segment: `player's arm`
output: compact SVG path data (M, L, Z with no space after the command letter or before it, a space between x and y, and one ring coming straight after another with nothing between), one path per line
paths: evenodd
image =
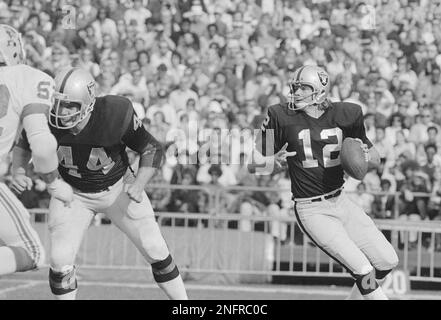
M140 157L139 162L139 168L134 183L128 187L127 192L131 199L138 202L142 202L142 194L147 184L156 173L157 169L161 167L164 157L164 150L162 144L155 139L144 127L141 121L136 116L133 109L129 112L129 120L127 129L121 140L128 147L139 154Z
M361 108L358 108L356 116L356 120L352 128L352 137L357 139L361 142L361 146L364 152L365 152L366 158L368 162L368 170L379 167L380 165L380 156L378 152L369 139L367 138L364 124L364 120Z
M26 134L33 160L35 171L40 174L49 182L53 181L54 173L58 169L57 146L57 141L50 131L47 119L52 103L55 85L54 80L46 74L34 69L27 69L27 74L22 77L23 85L26 89L20 97L20 101L19 105L22 106L20 112L22 124Z
M12 180L11 187L16 193L21 194L23 191L31 189L33 184L32 179L26 175L30 161L33 156L30 144L25 131L23 130L13 149L12 160ZM73 200L73 192L71 187L65 182L58 178L58 173L57 169L45 174L40 174L41 178L47 183L49 193L55 198L68 204Z
M281 146L281 132L276 117L270 107L267 114L267 115L260 128L255 138L253 151L252 162L247 165L248 170L250 173L269 174L273 173L274 169L281 168L287 157L296 155L296 153L287 151L288 144L287 143Z
M21 119L31 153L35 170L48 185L48 191L54 197L66 203L70 203L73 198L73 192L71 187L58 178L58 171L57 142L55 138L50 131L47 119L52 102L55 85L52 78L39 72L35 72L35 74L31 73L29 77L24 80L29 91L23 92L20 103L23 107L21 114Z
M26 134L31 152L36 173L39 173L46 182L50 183L56 178L57 174L56 174L58 166L57 149L57 142L54 136L52 135L48 126L46 115L42 113L32 113L34 114L25 115L23 119L23 127L26 132Z
M26 175L32 155L30 149L24 130L23 130L20 135L13 149L12 154L12 161L11 172L12 178L11 189L19 194L26 190L31 190L33 183L31 178Z

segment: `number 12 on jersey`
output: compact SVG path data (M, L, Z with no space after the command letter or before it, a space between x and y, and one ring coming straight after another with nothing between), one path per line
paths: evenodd
M341 151L343 136L342 130L339 128L333 128L331 129L325 129L321 131L320 136L322 140L326 140L333 136L337 137L337 144L328 144L323 147L323 163L325 168L329 168L334 167L340 165L340 153L335 159L331 159L332 152L339 152ZM318 167L318 160L314 158L313 152L312 150L311 133L310 129L305 129L300 131L298 136L299 140L302 140L305 157L305 160L301 162L304 168L313 168Z

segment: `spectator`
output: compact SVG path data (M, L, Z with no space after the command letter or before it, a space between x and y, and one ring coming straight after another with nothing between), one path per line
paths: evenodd
M419 196L415 196L413 192L424 193L428 193L427 183L426 182L427 176L420 171L418 167L407 166L403 171L404 171L406 179L400 189L402 193L400 197L399 206L399 210L400 214L399 219L403 221L418 221L425 220L427 216L427 198ZM411 231L413 232L409 232L409 240L411 247L415 247L417 239L417 232ZM400 231L401 241L402 243L404 240L404 233Z
M425 71L425 75L421 77L419 82L417 91L418 100L428 104L436 103L441 100L441 95L440 68L437 64L431 71Z
M169 210L173 212L190 213L196 213L199 211L198 208L199 196L198 192L194 190L183 189L173 190L171 197L171 202L169 205ZM196 180L193 171L188 169L186 170L184 169L182 173L182 179L180 184L183 186L191 186L196 184ZM191 227L197 226L198 220L193 219L189 219L186 221L183 219L175 219L175 226L183 226L185 225Z
M84 48L81 53L80 62L79 67L85 69L89 72L96 78L99 76L100 72L100 68L98 64L93 61L93 54L91 50L87 48Z
M361 207L362 207L366 214L371 215L372 215L372 207L374 200L374 196L365 192L367 189L365 184L362 182L358 184L356 193L350 194L348 194L349 198L355 203Z
M142 33L145 29L145 23L146 19L150 18L152 14L151 13L148 9L143 6L143 1L141 0L131 0L133 1L129 1L132 3L133 7L129 9L125 12L124 19L127 25L134 25L136 28L138 32Z
M436 173L440 170L441 170L441 157L438 153L438 146L435 144L427 144L424 149L426 154L426 160L427 158L425 165L422 166L422 171L426 173L430 180L431 185L434 186Z
M272 203L269 199L269 194L265 192L261 191L251 191L249 192L244 192L238 197L240 205L239 207L239 211L242 216L263 216L267 214L267 207ZM251 221L253 220L241 220L239 224L239 230L246 232L254 231L257 224ZM268 182L268 176L260 176L258 180L258 186L265 187Z
M156 104L152 105L148 107L146 113L146 117L153 121L153 117L156 112L161 112L164 117L165 122L171 127L177 127L178 123L177 114L174 107L171 106L168 102L168 94L165 89L159 89L157 93L158 98Z
M409 140L413 142L417 145L427 143L428 139L428 128L431 126L438 127L433 121L433 116L431 112L428 108L424 108L420 115L416 116L415 124L411 127L409 136Z
M162 110L158 109L154 112L149 111L151 110L149 107L148 112L149 116L145 118L151 123L147 126L152 135L155 136L158 141L165 144L167 141L167 136L169 132L170 126L170 124L166 121L165 114Z
M147 187L145 191L150 201L155 212L162 212L166 211L171 199L171 194L172 194L171 190L167 188ZM150 181L148 185L167 185L168 183L164 178L161 172L158 170Z
M109 18L110 13L108 8L100 8L98 11L97 16L97 20L92 23L92 27L94 27L95 31L98 36L98 37L102 38L104 34L108 34L111 37L112 43L116 44L118 40L118 34L117 27L115 21Z
M394 154L396 157L403 154L409 159L415 159L416 155L416 149L415 144L412 143L407 140L405 132L406 131L400 130L395 132L395 143L393 148Z
M136 60L133 60L134 67L129 73L124 76L122 76L117 84L112 87L111 94L117 95L122 93L120 92L132 92L134 96L134 101L140 103L144 105L149 105L149 95L147 86L146 81L138 64Z
M374 200L372 207L372 217L375 219L392 219L394 216L395 200L395 196L391 192L391 182L384 178L381 182L381 189L382 195L375 195Z
M199 98L196 92L191 89L192 84L191 77L185 76L180 80L179 88L171 92L169 98L169 102L174 109L178 112L185 109L188 100L191 99L195 100L197 104L199 99Z
M216 181L221 185L225 187L236 185L237 183L233 169L230 165L226 164L225 157L222 156L222 154L213 154L209 159L207 163L201 165L198 171L197 180L200 184L209 183L212 178L210 171L210 167L213 171L213 165L215 164L219 166L221 174Z
M392 167L394 164L395 160L395 156L393 151L393 147L386 138L385 133L385 128L383 127L377 127L376 130L376 137L374 141L373 142L374 147L378 150L380 157L386 159L386 165L385 163L386 168Z
M413 92L415 90L418 82L418 78L416 74L413 70L410 69L410 65L406 56L405 56L398 59L398 67L397 71L398 79L402 82L407 83L409 90L410 88Z
M91 24L96 19L98 11L96 7L92 5L92 1L90 0L81 0L81 3L79 8L77 22L79 23L78 28L82 28Z

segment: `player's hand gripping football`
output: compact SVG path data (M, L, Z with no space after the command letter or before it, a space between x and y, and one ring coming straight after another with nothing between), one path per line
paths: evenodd
M66 206L70 206L70 204L73 200L73 191L71 186L62 180L58 178L56 178L56 179L47 185L48 191L51 196L63 202Z
M23 193L26 190L31 190L33 185L33 182L31 178L26 176L24 171L18 170L14 173L12 177L11 186L11 190L19 194Z
M361 148L364 153L365 156L365 160L367 163L370 159L369 149L367 145L363 143L361 139L357 138L355 140L359 142Z
M131 200L132 200L138 203L142 202L142 196L144 189L144 188L136 183L132 183L134 184L126 184L125 186L126 192Z
M287 151L288 143L286 143L274 156L275 161L277 165L282 166L286 163L286 159L289 157L295 156L297 153L296 151L289 152Z

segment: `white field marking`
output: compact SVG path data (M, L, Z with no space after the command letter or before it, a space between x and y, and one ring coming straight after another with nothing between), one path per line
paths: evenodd
M0 295L4 295L11 292L20 290L25 289L39 285L40 283L36 281L30 281L22 280L26 283L8 288L0 290ZM12 280L10 282L22 282L20 281ZM7 280L1 280L0 282L8 282Z
M247 286L208 285L186 284L185 286L187 290L197 290L214 291L233 292L268 293L268 294L281 293L303 295L314 295L337 296L342 296L346 297L350 292L350 288L347 290L337 289L331 288L327 289L301 288L297 287L291 288L283 288L279 287L273 288L266 288ZM81 281L78 285L85 286L108 287L123 288L146 289L156 289L160 290L156 284L152 283L139 284L135 283L102 282L98 281ZM441 295L432 294L412 294L400 295L392 294L388 296L393 299L406 300L413 300L417 299L428 300L441 300ZM25 282L26 284L3 290L0 291L0 294L7 290L8 291L13 291L42 284L47 285L47 281L39 280L29 280L3 279L0 282Z

